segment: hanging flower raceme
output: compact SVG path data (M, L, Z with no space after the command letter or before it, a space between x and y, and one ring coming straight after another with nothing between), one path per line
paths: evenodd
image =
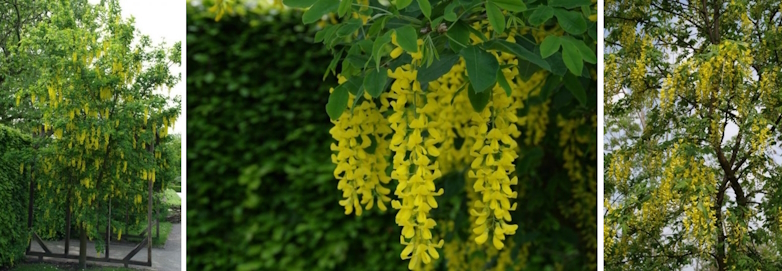
M482 195L481 201L474 201L474 208L470 213L477 218L473 232L478 235L475 240L478 244L482 244L488 240L490 233L492 237L492 243L496 249L503 249L505 236L514 234L518 226L510 223L511 219L510 211L516 210L516 202L512 206L509 200L517 197L517 193L511 189L511 185L517 185L518 177L509 178L514 175L517 143L509 134L517 133L515 112L510 112L509 108L512 103L512 99L506 95L500 87L493 89L492 101L482 112L473 114L473 120L476 125L468 132L477 139L470 152L474 159L467 177L476 179L473 188Z
M405 247L401 254L401 258L410 260L408 267L412 270L439 258L439 254L436 249L442 247L444 240L435 241L432 230L436 225L435 220L429 217L429 212L438 205L434 197L442 194L443 190L436 191L434 180L442 176L438 163L433 161L440 153L436 145L442 141L441 133L436 129L437 123L429 120L429 116L425 113L420 84L415 81L416 72L412 70L410 65L404 65L393 72L389 71L389 77L396 79L391 87L391 97L396 99L390 103L394 111L389 118L394 134L390 143L390 148L394 153L393 160L394 168L391 177L399 182L395 194L401 199L392 201L393 208L399 210L396 216L396 223L403 228L400 241Z
M716 189L716 185L709 180L715 180L715 175L708 168L703 166L703 161L694 158L690 158L681 178L691 180L688 187L696 193L685 200L684 207L685 216L683 220L683 225L688 238L696 242L697 249L702 253L712 250L714 243L711 237L716 231L716 226L714 222L716 218L714 207L714 199L711 193Z
M339 204L345 207L345 214L350 214L354 212L359 216L363 213L362 203L368 209L372 208L376 201L378 206L382 211L386 210L385 202L389 202L390 189L383 186L391 180L385 173L386 164L383 148L378 148L378 144L387 144L383 138L391 132L378 109L370 102L365 100L353 108L349 108L351 114L344 114L337 120L332 122L336 125L329 131L338 143L332 143L331 150L338 153L332 155L332 160L337 166L334 171L334 175L339 181L338 188L343 191L343 199ZM353 100L360 98L352 95L349 99L349 104L353 104ZM346 79L340 76L340 83L344 83ZM376 143L373 148L373 139Z

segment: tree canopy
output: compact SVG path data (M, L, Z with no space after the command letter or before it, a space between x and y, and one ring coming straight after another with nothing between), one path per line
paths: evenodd
M779 155L782 118L781 64L779 56L782 52L781 9L778 1L748 0L669 1L648 0L644 1L606 1L605 100L606 124L605 147L605 259L607 269L649 270L680 269L686 266L701 266L725 270L732 268L739 270L781 268L782 222L782 159Z

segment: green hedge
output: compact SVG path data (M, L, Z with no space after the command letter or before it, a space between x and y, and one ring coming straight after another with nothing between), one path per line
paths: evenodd
M29 154L30 138L17 130L0 125L0 205L2 209L0 213L0 267L14 265L23 259L28 239L27 220L28 180L21 172L20 166Z
M300 12L291 11L271 16L254 14L242 17L225 17L219 22L214 22L214 15L205 14L202 8L188 7L187 28L187 87L188 91L187 148L188 185L187 192L187 269L199 270L404 270L407 264L400 259L399 229L394 225L393 212L382 214L367 212L360 218L344 215L344 209L338 204L341 194L332 173L329 145L332 141L328 131L332 126L325 111L329 86L337 85L332 76L323 82L323 73L332 58L319 44L312 44L313 31L300 26Z

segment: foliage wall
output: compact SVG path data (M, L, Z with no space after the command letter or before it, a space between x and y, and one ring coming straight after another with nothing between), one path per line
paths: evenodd
M0 267L20 262L23 258L24 253L27 246L28 235L27 224L27 204L29 179L24 177L30 175L23 172L30 172L24 168L25 157L29 157L30 137L23 134L17 130L0 125L0 204L4 210L0 216Z
M417 250L433 256L428 265L418 265L400 238L399 202L390 202L387 187L401 189L388 166L381 186L360 201L347 187L344 175L349 155L346 127L379 119L352 117L371 112L376 107L388 109L381 118L393 115L385 100L412 81L409 62L422 54L404 53L415 47L416 25L401 27L406 23L388 13L386 35L379 34L383 26L368 29L376 42L354 35L363 27L360 19L337 19L335 4L320 10L317 3L304 14L289 10L275 16L216 1L214 8L220 21L215 23L215 13L202 14L202 7L188 9L189 70L188 179L188 267L204 269L290 269L403 270L407 267L440 270L516 270L520 269L581 270L596 269L596 155L596 88L594 59L575 62L564 62L558 42L568 43L564 54L594 55L594 30L587 31L585 18L591 10L588 1L575 1L581 12L571 11L582 24L579 38L557 38L542 58L540 43L545 37L566 35L551 14L538 16L537 27L507 27L528 29L517 33L518 44L506 36L492 35L489 24L478 16L460 23L459 42L475 42L482 33L493 38L493 52L479 52L481 57L500 58L510 86L507 91L491 82L483 82L486 112L502 101L514 101L507 118L522 123L513 135L519 156L510 159L515 187L508 214L518 228L502 242L495 241L477 241L472 225L477 219L470 211L480 194L474 191L475 179L469 175L470 147L478 141L475 134L464 136L463 130L445 131L447 142L428 147L442 148L440 165L448 165L442 176L433 178L437 205L425 216L438 224L430 232L444 243ZM447 95L426 97L443 105L443 111L470 122L473 87L458 90L464 79L465 65L441 31L427 51L432 61L430 90L451 87ZM356 138L354 155L390 158L388 128L378 125L386 136ZM395 59L385 62L377 75L378 88L359 88L362 65L389 54ZM572 14L561 7L552 8L529 0L530 11L513 15L511 20L523 25L536 10ZM357 41L351 50L324 52L322 44L313 44L313 38L341 46ZM400 17L423 17L420 10L411 5ZM383 93L384 72L394 79L389 93ZM433 9L441 13L449 1L433 1ZM354 18L370 18L368 9L362 8ZM342 71L338 83L332 75L324 76L329 71ZM317 33L300 22L316 22ZM570 42L584 45L585 50L570 48ZM509 48L525 55L526 59L507 52ZM426 114L441 111L427 104ZM463 116L444 105L459 106ZM444 51L436 61L431 50ZM368 2L375 9L382 9L382 3ZM453 5L479 5L452 1ZM352 74L357 82L346 83ZM349 55L340 63L343 51ZM424 130L419 137L432 135Z

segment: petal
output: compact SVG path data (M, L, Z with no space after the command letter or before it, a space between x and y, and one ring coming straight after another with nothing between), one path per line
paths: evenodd
M495 248L499 250L503 248L504 247L504 243L499 239L495 237L494 239L493 237L493 244Z
M485 232L479 236L475 238L476 243L479 245L481 245L487 241L488 237L488 232Z
M408 244L403 250L400 255L402 260L409 259L410 257L410 255L413 251L414 245L412 244Z

